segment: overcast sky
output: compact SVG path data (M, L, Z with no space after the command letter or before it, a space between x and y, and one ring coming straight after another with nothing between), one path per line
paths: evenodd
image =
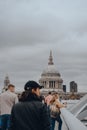
M87 93L87 0L0 0L0 84L1 88L0 89L2 88L4 84L3 82L6 75L7 74L8 74L11 82L12 83L16 85L16 89L23 89L24 84L29 80L34 80L38 81L41 76L41 74L46 67L47 67L50 50L52 50L53 54L54 62L57 69L59 71L64 82L67 86L67 90L69 90L69 82L74 80L78 85L79 92L80 91L86 91Z

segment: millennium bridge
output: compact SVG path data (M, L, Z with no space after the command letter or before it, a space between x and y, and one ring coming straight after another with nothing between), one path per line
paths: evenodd
M61 108L61 116L63 123L62 130L87 130L87 95L84 96L84 97L77 102L75 104L75 100L74 102L73 100L74 104L70 106L72 107L66 108ZM56 125L55 130L58 130L58 123L56 123ZM70 102L71 104L71 101Z

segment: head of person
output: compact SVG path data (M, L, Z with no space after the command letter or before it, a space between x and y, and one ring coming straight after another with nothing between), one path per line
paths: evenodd
M59 97L58 93L54 93L50 102L50 104L54 103L55 101L59 99Z
M49 90L48 95L51 95L51 91L50 92Z
M15 86L13 84L9 84L8 86L8 90L10 90L12 92L16 91L15 90Z
M54 93L55 99L59 99L59 95L56 93L55 94Z
M51 104L53 104L56 100L55 96L53 95L51 100L50 103Z
M41 86L36 82L34 81L29 81L25 84L24 88L26 92L27 91L37 95L38 96L40 96L40 89L43 87Z

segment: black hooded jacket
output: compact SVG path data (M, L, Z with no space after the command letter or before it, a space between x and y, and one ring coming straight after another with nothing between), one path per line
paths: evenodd
M50 123L49 114L48 114L46 106L41 102L37 95L33 94L29 94L23 101L23 99L18 103L13 106L11 116L11 125L10 130L50 130Z

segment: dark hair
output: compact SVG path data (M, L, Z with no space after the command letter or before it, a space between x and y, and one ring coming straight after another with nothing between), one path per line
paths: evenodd
M9 84L8 87L8 89L11 87L15 88L16 87L12 84Z
M30 90L26 90L21 94L20 101L25 102L26 101L30 101L38 99L41 100L40 97L39 97L34 93L32 93L32 89ZM34 88L35 91L37 88Z
M47 93L50 94L51 94L51 92Z

